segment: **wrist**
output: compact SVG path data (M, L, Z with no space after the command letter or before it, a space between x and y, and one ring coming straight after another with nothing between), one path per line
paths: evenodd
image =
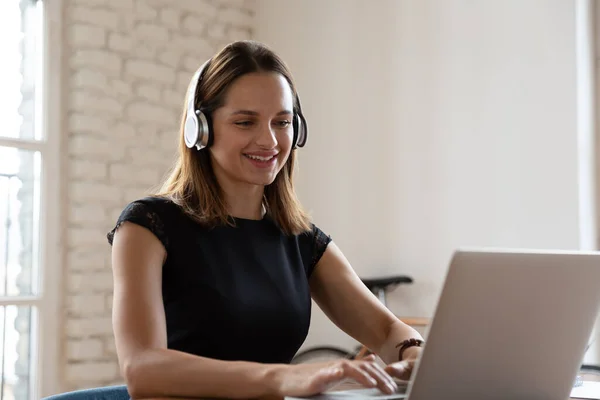
M398 360L400 361L405 360L416 360L422 351L422 347L414 346L408 348L404 351L402 360Z
M398 361L402 361L408 358L405 354L408 349L420 348L424 343L424 340L420 339L412 338L402 341L395 347L398 348Z
M285 372L290 366L283 364L275 364L273 365L268 365L264 367L263 379L262 380L264 386L263 389L263 394L260 398L269 399L281 398L284 396L283 391L283 376Z

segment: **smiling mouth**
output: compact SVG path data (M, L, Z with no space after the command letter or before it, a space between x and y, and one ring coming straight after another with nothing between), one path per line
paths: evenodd
M262 162L268 162L278 156L276 154L271 156L260 156L256 155L244 154L244 156L252 160Z

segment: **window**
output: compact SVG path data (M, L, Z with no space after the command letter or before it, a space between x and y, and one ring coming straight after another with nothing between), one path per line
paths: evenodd
M48 271L58 253L53 242L47 241L51 227L57 232L58 219L52 205L58 202L52 199L58 195L57 180L54 174L57 170L58 147L48 126L56 117L51 117L45 105L48 69L46 64L47 24L44 3L40 0L1 0L0 5L0 52L2 59L0 66L0 198L0 400L33 400L48 394L42 388L42 379L49 380L47 359L53 354L55 363L52 369L57 370L55 349L56 345L48 345L50 339L57 340L56 323L50 319L57 316L56 289L51 290L47 278L53 276Z

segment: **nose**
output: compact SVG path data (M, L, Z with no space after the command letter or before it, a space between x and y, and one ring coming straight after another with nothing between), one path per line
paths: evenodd
M275 130L269 125L271 124L266 124L266 126L261 127L258 133L256 140L257 145L263 148L271 149L277 146L278 143Z

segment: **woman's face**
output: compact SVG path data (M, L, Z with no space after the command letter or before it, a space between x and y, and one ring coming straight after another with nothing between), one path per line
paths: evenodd
M289 156L293 137L292 119L293 115L293 97L289 84L283 76L277 73L261 73L244 74L230 86L225 96L224 105L216 110L212 116L214 138L213 144L209 149L212 156L213 167L218 178L239 183L255 185L268 185L273 182Z

